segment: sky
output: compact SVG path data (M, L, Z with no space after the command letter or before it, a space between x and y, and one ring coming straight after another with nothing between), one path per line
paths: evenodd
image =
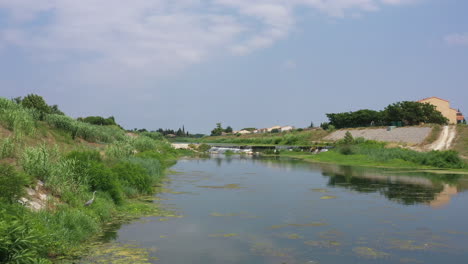
M0 0L0 96L10 98L34 93L43 96L49 104L57 104L62 111L73 117L96 115L113 117L126 129L141 128L152 130L160 128L176 129L183 126L192 133L208 133L219 122L236 130L246 127L270 127L276 125L303 127L327 121L325 114L366 109L380 110L393 102L415 100L435 96L451 101L451 106L468 114L468 1L462 0L131 0Z

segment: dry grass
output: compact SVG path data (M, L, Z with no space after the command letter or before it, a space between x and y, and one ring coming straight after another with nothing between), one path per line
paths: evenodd
M432 129L430 133L424 140L421 144L422 145L426 145L430 144L434 142L439 138L442 131L442 127L439 125L436 125L432 126Z
M466 125L459 125L457 128L457 136L454 142L453 149L459 152L462 158L468 160L468 126Z

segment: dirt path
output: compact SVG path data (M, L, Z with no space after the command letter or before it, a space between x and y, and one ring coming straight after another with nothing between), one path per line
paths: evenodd
M444 126L444 127L440 136L433 144L429 145L429 149L434 150L445 150L449 149L456 135L456 126Z

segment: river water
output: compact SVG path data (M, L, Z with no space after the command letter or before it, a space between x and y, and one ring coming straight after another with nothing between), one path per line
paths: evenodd
M165 217L149 217L121 226L112 242L106 243L100 254L85 258L82 263L192 263L196 264L219 263L431 263L468 263L468 180L465 176L428 174L414 172L314 164L291 160L266 159L237 156L214 156L206 159L182 159L172 169L176 172L168 176L165 192L158 195L158 202L173 213Z

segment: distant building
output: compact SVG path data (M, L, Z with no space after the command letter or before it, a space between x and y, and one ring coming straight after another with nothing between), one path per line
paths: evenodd
M280 132L290 131L294 130L294 126L284 126L280 128Z
M435 106L437 110L441 112L443 116L447 118L449 120L449 124L453 124L462 123L464 120L464 118L460 111L450 107L450 102L446 100L436 97L430 97L418 101L418 102L423 103L429 103Z
M253 133L247 130L241 130L239 131L233 131L232 135L233 134L241 134L241 135L245 134L249 134Z
M279 132L281 128L281 126L272 126L274 127L267 128L267 132L273 132L271 131L277 129Z

